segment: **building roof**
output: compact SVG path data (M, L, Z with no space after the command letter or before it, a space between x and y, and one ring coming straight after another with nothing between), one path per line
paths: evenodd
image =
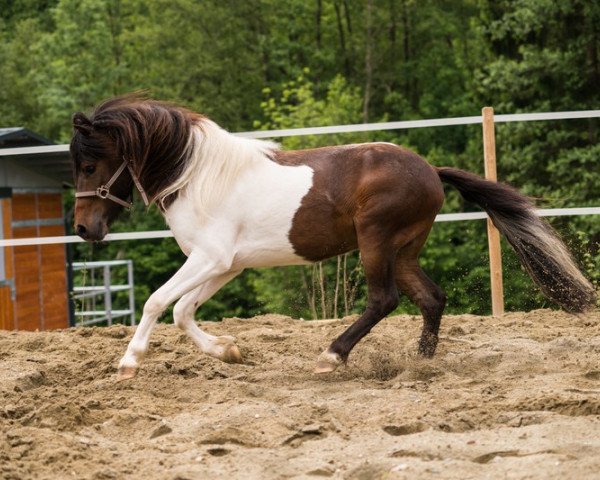
M23 127L12 127L10 128L0 128L0 148L9 148L22 147L46 145L54 144L55 143Z
M70 152L62 146L56 145L50 140L23 127L12 127L10 128L0 128L0 163L5 170L18 169L25 169L30 170L38 177L47 177L53 185L71 184L73 177ZM34 182L39 185L40 180Z

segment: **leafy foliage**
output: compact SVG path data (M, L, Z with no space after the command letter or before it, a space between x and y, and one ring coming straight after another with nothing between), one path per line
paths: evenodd
M153 96L181 103L206 114L230 130L285 128L406 119L477 115L483 105L493 105L498 113L592 109L600 106L600 3L576 0L424 1L404 0L289 0L205 1L185 0L0 0L0 120L4 127L21 125L61 142L69 140L71 113L88 109L108 96L143 89ZM600 192L598 119L497 124L499 177L515 185L547 207L597 206ZM208 319L279 311L306 318L360 310L366 300L357 254L345 258L346 270L334 259L313 268L266 269L243 273L203 306L200 315ZM490 311L484 222L436 224L422 255L423 268L449 292L448 311L483 313ZM392 141L411 147L437 165L450 165L482 174L480 129L474 125L361 134L290 137L281 142L290 149L375 140ZM174 240L169 239L77 247L79 259L131 258L135 261L137 305L140 309L145 298L174 272L184 259ZM589 277L597 282L600 269L600 217L592 216L551 219L569 242ZM508 248L503 248L507 309L526 309L549 305L537 292ZM139 208L114 227L116 231L166 228L157 210ZM449 189L444 212L474 210ZM338 279L346 271L354 305L346 307ZM404 302L399 309L416 312Z

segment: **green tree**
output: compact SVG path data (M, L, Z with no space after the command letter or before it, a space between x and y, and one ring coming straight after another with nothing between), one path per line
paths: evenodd
M600 28L600 6L595 2L582 2L575 0L556 3L545 1L522 0L518 2L499 2L486 4L482 10L482 30L493 54L492 60L478 71L479 82L475 97L482 103L493 104L498 112L583 110L597 108L600 103ZM527 193L541 199L541 205L548 208L584 206L597 206L600 190L598 126L598 119L517 123L497 126L499 176L517 185ZM586 267L591 275L600 270L598 255L600 244L600 218L595 216L552 218L553 225L558 228L573 247L581 243L578 239L580 231L588 239L586 249L574 248L581 263L587 257ZM517 305L538 306L546 304L540 299L532 305L525 297L532 288L524 288L515 292L519 298ZM523 277L516 270L511 269L509 260L507 276ZM525 280L519 279L518 283L527 284Z
M600 6L599 2L532 0L420 0L313 0L247 0L169 0L0 0L0 122L5 126L25 126L57 141L67 141L71 135L70 117L74 111L87 110L109 96L142 89L154 97L174 101L208 115L229 130L315 126L374 121L477 115L483 105L493 105L497 113L596 109L600 100ZM598 120L497 124L498 176L541 200L542 207L596 206L600 190ZM329 315L336 300L341 305L337 259L312 268L247 271L205 305L199 315L208 319L276 310L304 317ZM422 255L423 268L449 293L448 311L489 313L489 280L484 221L436 224ZM480 126L464 126L362 134L286 138L281 142L286 149L375 140L392 141L412 148L436 165L449 165L483 174ZM80 256L93 259L122 257L136 260L137 307L184 261L174 240L161 240L80 247ZM599 216L554 218L551 222L571 241L577 256L593 278L600 269L600 220ZM505 289L508 309L527 309L549 305L538 294L512 254L505 248ZM116 231L165 228L156 209L146 214L142 208L115 225ZM449 188L443 212L477 210ZM364 285L359 275L349 283L357 289L356 308L364 303ZM346 257L347 271L356 272L358 256ZM415 311L404 303L400 309Z

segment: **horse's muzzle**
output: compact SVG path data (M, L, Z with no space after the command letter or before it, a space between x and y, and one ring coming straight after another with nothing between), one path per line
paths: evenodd
M78 236L87 241L93 242L94 241L101 241L105 237L108 232L108 229L106 225L99 222L95 226L91 227L83 224L77 224L75 227L75 231Z

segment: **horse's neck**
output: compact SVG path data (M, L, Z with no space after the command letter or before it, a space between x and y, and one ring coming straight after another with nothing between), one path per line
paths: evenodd
M189 156L186 167L178 179L168 189L173 192L184 191L187 198L193 199L195 208L209 215L211 210L229 194L247 171L257 168L266 162L270 162L268 155L278 147L275 143L237 137L225 131L211 121L207 120L193 130L194 143Z

